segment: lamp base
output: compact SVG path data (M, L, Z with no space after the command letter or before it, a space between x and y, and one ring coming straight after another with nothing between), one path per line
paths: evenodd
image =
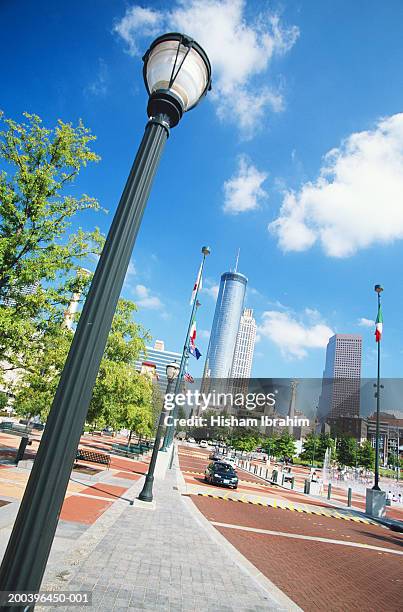
M138 497L139 500L145 502L152 502L153 500L153 485L154 477L147 474L145 482L143 488Z
M383 491L371 488L366 490L366 514L377 518L381 518L385 517L386 493Z

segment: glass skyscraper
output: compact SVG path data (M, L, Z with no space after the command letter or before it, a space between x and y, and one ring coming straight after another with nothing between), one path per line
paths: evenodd
M225 272L221 277L219 290L206 360L204 372L204 378L230 378L233 361L236 342L242 313L247 282L247 278L243 274L236 272Z

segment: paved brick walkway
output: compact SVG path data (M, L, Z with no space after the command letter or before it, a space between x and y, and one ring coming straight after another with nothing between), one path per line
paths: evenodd
M57 586L62 590L93 590L93 609L103 612L111 612L117 610L130 610L199 611L249 611L286 610L272 595L262 589L256 581L231 559L229 553L210 537L203 526L188 509L177 489L175 470L171 470L164 481L155 483L154 490L157 506L155 510L139 508L127 505L89 554L82 562L71 560L69 566L75 569L66 581L55 579L55 574L62 572L66 566L62 560L57 567L50 564L42 589ZM134 494L141 486L141 481L135 483L128 493ZM108 511L97 523L108 519ZM79 610L75 607L61 610Z

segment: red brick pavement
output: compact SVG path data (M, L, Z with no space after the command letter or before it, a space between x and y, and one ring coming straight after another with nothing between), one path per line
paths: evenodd
M65 499L60 516L60 519L90 525L93 523L112 505L113 501L102 500L85 498L77 495L73 495Z
M306 612L320 611L343 612L357 610L368 612L402 612L402 585L401 558L389 553L380 553L375 551L286 538L279 536L267 536L223 528L219 528L220 532L266 576L271 580Z
M403 579L401 577L402 557L392 553L335 544L236 530L223 527L217 527L220 532L265 575L307 612L322 610L341 612L363 609L367 612L396 612L403 609L400 596ZM306 514L205 497L192 496L194 502L210 521L241 525L251 527L357 543L402 551L403 541L402 536L381 527L310 514ZM188 455L190 449L179 448L180 465L186 481L191 482L191 475L185 471L201 471L208 462L208 452L205 459ZM284 500L330 507L325 501L321 502L298 493L271 486L269 494ZM255 476L238 469L240 478L261 484L261 480ZM196 448L197 454L203 454Z
M287 532L311 536L315 536L360 543L374 546L378 546L403 551L403 535L389 530L380 526L346 521L320 515L307 514L269 507L265 507L237 502L221 500L206 497L192 496L193 501L205 516L211 521L235 524L255 528Z

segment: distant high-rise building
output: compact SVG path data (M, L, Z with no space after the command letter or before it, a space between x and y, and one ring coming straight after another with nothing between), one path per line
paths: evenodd
M154 346L155 347L146 347L146 354L142 353L136 363L136 368L143 373L149 373L152 377L157 379L162 391L165 392L167 384L166 370L166 366L175 360L179 366L182 357L180 353L165 350L165 345L163 340L156 340Z
M207 354L204 372L204 378L219 379L230 378L233 364L235 347L242 313L247 282L247 278L242 274L235 271L222 274Z
M328 418L360 416L360 391L362 348L362 336L353 334L336 334L329 339L326 354L326 361L322 384L322 391L319 403L319 417L322 422Z
M257 327L255 319L253 317L253 310L251 309L245 308L241 317L238 330L234 352L230 376L232 378L249 378L251 373L256 336Z

